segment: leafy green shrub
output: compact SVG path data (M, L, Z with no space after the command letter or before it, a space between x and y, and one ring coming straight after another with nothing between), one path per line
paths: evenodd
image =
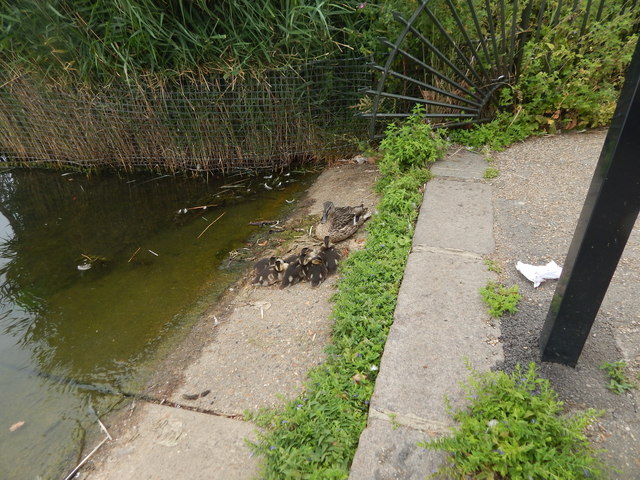
M480 293L482 298L488 307L488 313L493 317L497 318L501 316L506 312L511 313L517 313L517 305L522 296L518 292L518 286L516 285L509 288L491 281L488 281L487 286L480 289Z
M631 59L638 37L633 31L637 19L635 10L628 10L623 16L619 12L619 7L612 3L613 12L609 15L605 11L602 22L593 22L582 37L575 22L568 18L553 27L543 27L539 41L532 40L525 45L522 64L523 68L513 93L513 100L525 106L526 110L544 129L553 133L559 128L592 127L608 124L612 117L627 66Z
M615 362L606 362L601 365L601 368L606 371L610 381L607 388L611 391L617 394L621 394L634 388L637 386L629 379L625 373L625 371L627 364L623 359Z
M448 143L439 132L434 131L431 126L423 118L424 106L418 105L413 108L411 116L400 126L392 122L385 131L386 136L380 145L380 151L384 155L378 162L379 171L384 177L392 178L397 175L405 173L413 169L424 169L443 155L448 147Z
M533 362L525 374L518 365L513 373L491 372L481 374L473 370L465 388L470 405L466 408L451 414L460 425L453 428L451 436L419 444L427 449L443 450L449 453L449 460L439 470L436 475L449 479L499 479L522 480L599 478L605 467L597 457L584 432L595 419L599 413L591 409L571 416L563 415L562 405L546 379L538 378Z

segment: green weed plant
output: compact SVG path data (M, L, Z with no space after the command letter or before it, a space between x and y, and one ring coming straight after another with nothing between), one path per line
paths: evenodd
M255 452L265 457L263 478L270 480L295 479L344 479L348 477L350 465L362 431L366 426L369 404L389 329L392 323L398 292L411 245L414 227L422 197L421 190L429 174L426 167L443 148L444 140L429 131L422 140L436 143L430 154L421 153L421 161L399 155L394 147L410 141L415 128L425 132L418 119L409 119L410 128L398 128L399 133L383 145L382 175L376 187L382 196L377 208L378 212L367 224L368 233L365 249L354 252L342 262L340 269L341 276L334 298L332 344L327 348L328 358L324 364L311 371L303 393L281 409L260 411L252 417L263 429L253 447Z
M499 176L499 170L493 167L490 167L486 168L483 174L483 178L487 179L491 179L496 178Z
M484 263L488 270L494 272L498 274L501 274L503 270L499 263L493 260L489 259L484 259Z
M516 116L506 111L497 113L496 117L492 121L487 123L474 125L469 129L452 130L449 135L452 141L477 150L485 149L499 151L538 132L538 125L529 117L523 114Z
M422 105L416 105L412 110L412 115L403 123L399 125L394 123L389 124L385 132L385 139L381 142L379 150L384 155L378 162L378 167L384 179L378 188L384 188L385 184L393 179L410 173L422 175L427 167L443 156L448 146L448 142L425 121L423 117L425 110Z
M451 414L458 425L452 429L452 435L419 444L426 449L446 451L449 455L447 462L433 475L438 478L466 480L472 478L478 480L521 480L601 478L606 466L599 460L585 433L586 428L594 421L600 413L592 409L568 415L563 412L563 404L551 388L548 381L537 376L533 362L525 373L519 365L510 375L502 371L482 373L472 370L465 388L468 407L454 412L449 408Z
M601 369L605 370L609 378L609 384L607 388L614 393L621 394L636 388L636 386L627 376L625 372L628 364L623 360L612 362L606 362L601 365Z
M488 308L488 313L493 317L498 318L507 313L516 313L518 303L521 298L517 284L511 287L507 287L492 281L489 281L486 286L480 289L480 294L483 300L486 304Z

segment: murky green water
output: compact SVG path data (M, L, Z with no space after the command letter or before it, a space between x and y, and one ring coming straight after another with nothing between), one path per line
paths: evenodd
M92 176L45 171L16 171L0 174L0 406L0 479L62 478L77 463L86 434L97 427L94 410L101 414L119 399L104 391L138 391L145 377L143 365L148 364L163 347L178 335L237 277L237 269L225 267L229 251L240 247L255 230L248 221L276 218L286 199L292 199L310 183L310 176L283 175L278 178L209 180L151 176ZM25 424L11 432L10 428L19 422ZM191 208L208 205L207 209Z

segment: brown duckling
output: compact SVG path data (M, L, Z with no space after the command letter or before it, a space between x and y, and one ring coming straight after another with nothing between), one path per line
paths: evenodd
M279 288L284 288L288 286L293 285L305 279L305 274L303 266L303 262L305 259L309 249L305 247L301 251L299 255L292 255L284 260L289 264L284 274Z
M338 266L338 262L341 260L342 256L338 250L330 242L330 238L328 235L324 237L324 244L321 246L319 255L323 260L326 266L328 274L332 274L336 273Z
M319 255L314 252L314 256L307 256L307 262L304 268L305 276L310 283L312 287L316 287L322 283L326 279L328 275L328 271L323 258Z
M255 263L253 269L254 267L254 273L258 274L258 273L263 271L270 266L276 265L275 264L275 260L278 258L274 256L271 257L262 259Z
M288 265L281 259L277 258L271 264L271 260L267 267L256 275L253 284L258 284L264 286L269 286L279 281L281 281L284 276L285 271Z

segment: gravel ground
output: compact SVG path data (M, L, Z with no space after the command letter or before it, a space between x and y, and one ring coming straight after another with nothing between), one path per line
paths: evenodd
M523 297L517 314L504 318L501 323L505 360L503 368L509 370L519 363L525 365L539 360L538 339L557 281L548 281L536 289L514 268L517 261L540 266L552 260L562 266L607 132L601 130L585 133L576 133L530 139L495 155L495 164L501 175L493 181L496 251L492 259L502 266L501 281L507 285L518 284ZM625 358L636 375L640 366L640 297L637 293L640 282L640 236L636 225L606 296L576 369L555 364L539 364L539 373L549 380L569 409L593 408L607 410L591 433L600 448L608 449L604 459L622 471L610 475L616 479L640 479L640 420L637 391L616 396L607 389L608 380L600 365Z

